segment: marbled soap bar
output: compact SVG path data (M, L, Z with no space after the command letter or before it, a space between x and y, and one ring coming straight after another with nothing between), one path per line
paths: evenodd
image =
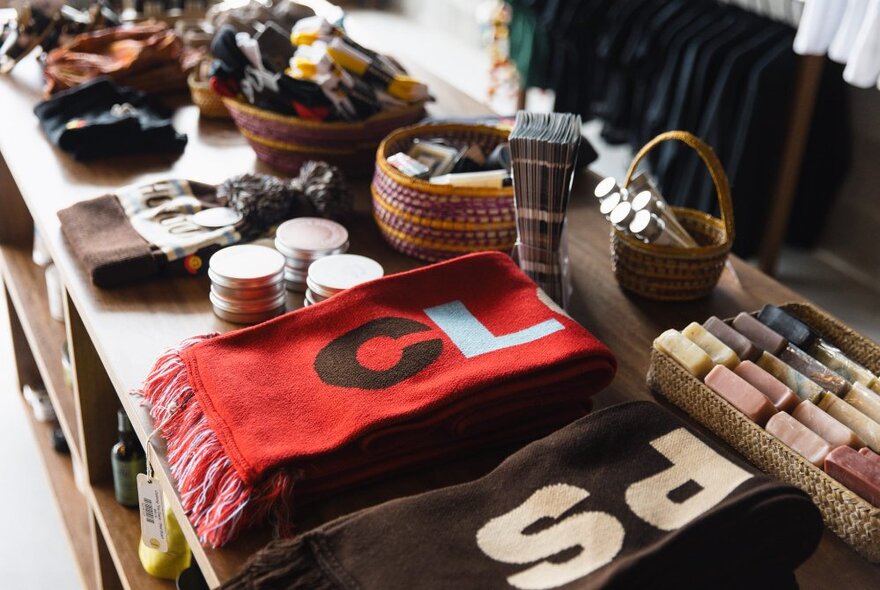
M825 460L825 471L832 477L876 507L880 507L880 466L855 450L848 447L839 447L828 454Z
M880 423L880 396L859 383L855 383L852 388L842 399L876 422Z
M793 417L828 442L832 447L847 446L858 449L864 447L865 443L850 429L809 401L802 401L792 413Z
M763 426L776 413L776 409L767 397L732 371L723 365L716 365L705 378L705 384L756 423Z
M752 341L756 346L769 353L776 356L786 347L788 343L786 339L763 324L749 314L742 312L733 320L733 327L742 334Z
M704 322L703 327L721 341L734 351L741 360L756 360L762 351L757 347L747 338L715 316L713 316Z
M770 353L764 352L757 361L757 365L772 375L794 391L801 400L815 400L824 392L823 388Z
M844 395L850 388L850 384L839 375L829 369L799 348L790 344L781 352L778 358L826 390L831 392L838 396Z
M864 456L877 465L880 466L880 454L874 452L866 447L864 447L859 450L860 454Z
M712 359L699 347L676 330L670 329L664 332L654 340L654 347L670 356L693 375L702 380L707 375L714 365Z
M824 393L817 404L819 408L838 420L853 431L864 441L866 446L876 452L880 452L880 425L846 402L829 393Z
M779 411L791 412L801 401L790 388L761 368L750 361L743 361L733 370L736 374L763 393Z
M834 371L839 375L851 383L861 383L869 388L877 381L875 375L867 369L846 356L843 352L823 341L819 341L813 349L808 351L815 358L824 365Z
M822 468L826 456L830 453L832 449L829 443L810 430L785 412L779 412L771 417L767 423L766 430L793 450L818 467Z
M805 351L810 350L817 338L817 334L806 324L775 305L766 304L757 315L758 320L788 340L788 342Z
M696 344L710 356L715 363L723 365L730 369L734 369L740 362L738 355L720 340L696 322L691 322L682 332L683 335Z

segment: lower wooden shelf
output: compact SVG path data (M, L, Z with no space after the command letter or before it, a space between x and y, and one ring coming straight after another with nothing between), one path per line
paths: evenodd
M66 379L61 360L62 348L67 339L64 324L52 318L49 309L44 271L32 261L30 248L3 244L0 248L0 267L3 271L3 278L8 292L15 309L9 312L16 312L45 386L58 416L60 425L69 443L74 457L79 458L80 436L73 391Z
M77 487L73 471L73 459L67 455L56 452L52 447L51 440L53 424L36 421L26 400L21 398L23 411L34 435L50 485L52 494L59 509L78 567L84 588L93 588L97 587L92 540L90 534L90 516L89 503L84 495L80 493Z
M172 589L176 586L173 581L156 578L148 574L141 565L138 554L140 534L140 523L137 509L125 507L116 502L112 486L93 485L91 489L91 498L95 515L124 587L128 590Z

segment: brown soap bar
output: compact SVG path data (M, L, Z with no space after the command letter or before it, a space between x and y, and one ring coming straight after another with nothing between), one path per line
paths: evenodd
M760 425L765 425L771 416L776 413L776 409L767 397L754 387L723 365L716 365L705 378L705 384L738 409L749 418Z
M876 452L880 452L880 425L846 402L829 393L824 393L817 404L820 408L855 432L865 443L865 445Z
M828 454L825 460L825 469L826 473L863 498L876 507L880 507L880 465L875 464L872 460L849 447L839 447Z
M784 412L779 412L771 417L767 423L766 430L793 450L821 469L826 456L831 452L832 448L829 443L820 437L805 426Z
M857 449L865 446L864 442L850 429L809 401L802 401L792 413L793 417L821 437L830 443L832 447L849 446Z
M757 347L747 338L729 326L723 321L714 315L704 322L703 327L721 341L733 350L741 360L750 360L755 361L762 351Z
M763 324L748 314L742 311L733 321L733 327L747 338L758 347L774 356L778 356L781 351L784 350L788 343L786 339Z
M800 399L805 400L817 401L824 391L823 388L770 353L764 352L758 359L756 363L757 365L778 379L795 392Z
M733 370L736 374L763 393L773 404L778 410L791 413L801 400L795 394L790 388L751 361L744 361Z
M880 467L880 454L878 454L866 447L864 447L859 450L859 453L866 457Z
M825 389L838 396L842 396L849 391L850 385L846 380L800 349L790 344L780 353L780 359Z

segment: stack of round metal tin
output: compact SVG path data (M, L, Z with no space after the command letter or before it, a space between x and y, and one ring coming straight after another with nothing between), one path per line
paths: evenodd
M254 324L276 317L285 311L286 292L284 286L285 259L280 253L271 248L257 245L235 245L220 250L210 258L208 274L212 282L210 296L216 316L231 322L243 324Z
M308 268L306 283L305 300L306 306L321 302L335 295L340 292L362 283L382 277L384 273L383 267L376 261L364 256L349 254L338 254L324 257L311 264Z
M304 292L307 286L306 281L310 265L321 258L346 252L349 246L349 235L344 226L333 221L321 218L301 217L283 222L276 230L275 247L286 259L284 275L288 290Z

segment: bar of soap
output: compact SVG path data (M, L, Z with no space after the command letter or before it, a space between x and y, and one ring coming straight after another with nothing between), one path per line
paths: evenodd
M766 430L793 450L818 467L822 468L826 456L831 452L832 448L829 443L789 415L783 412L779 412L771 417L767 423Z
M812 347L818 336L808 325L777 306L768 304L763 306L757 316L758 320L802 350L807 351Z
M866 447L864 447L859 450L860 454L866 457L880 467L880 454L878 454Z
M802 400L817 400L824 390L818 385L799 372L797 371L768 352L764 352L759 358L756 364L789 387Z
M851 383L861 383L870 389L876 378L873 373L867 369L846 356L841 350L821 340L808 352L812 355L820 362Z
M801 401L790 388L751 361L744 361L733 370L736 374L763 393L779 411L792 412Z
M776 356L786 347L788 343L786 339L763 324L747 313L741 312L733 321L733 327L751 341L759 348Z
M702 380L707 375L714 365L712 359L699 347L674 329L668 329L655 339L653 344L655 348L667 354L693 375Z
M741 360L756 360L762 351L757 347L747 338L729 326L723 321L714 315L704 322L703 327L734 351Z
M691 322L682 332L683 335L693 342L708 354L716 364L724 365L730 369L734 369L740 362L738 355L720 340L696 322Z
M867 457L848 447L839 447L828 454L825 460L825 469L826 473L863 498L876 507L880 507L880 465L876 464Z
M865 446L863 441L850 429L809 401L802 401L792 413L793 417L828 442L834 448L841 446L847 446L858 449Z
M757 389L741 378L732 371L723 365L716 365L705 378L705 384L756 423L763 426L777 411L769 399Z
M819 385L824 389L833 393L838 396L844 395L850 388L850 384L843 378L797 347L789 344L781 353L778 358Z
M852 430L865 442L865 446L876 452L880 452L880 425L846 402L835 396L825 393L821 398L817 405L823 410Z
M860 383L854 383L851 390L844 395L842 399L876 422L880 422L880 395L870 390Z

